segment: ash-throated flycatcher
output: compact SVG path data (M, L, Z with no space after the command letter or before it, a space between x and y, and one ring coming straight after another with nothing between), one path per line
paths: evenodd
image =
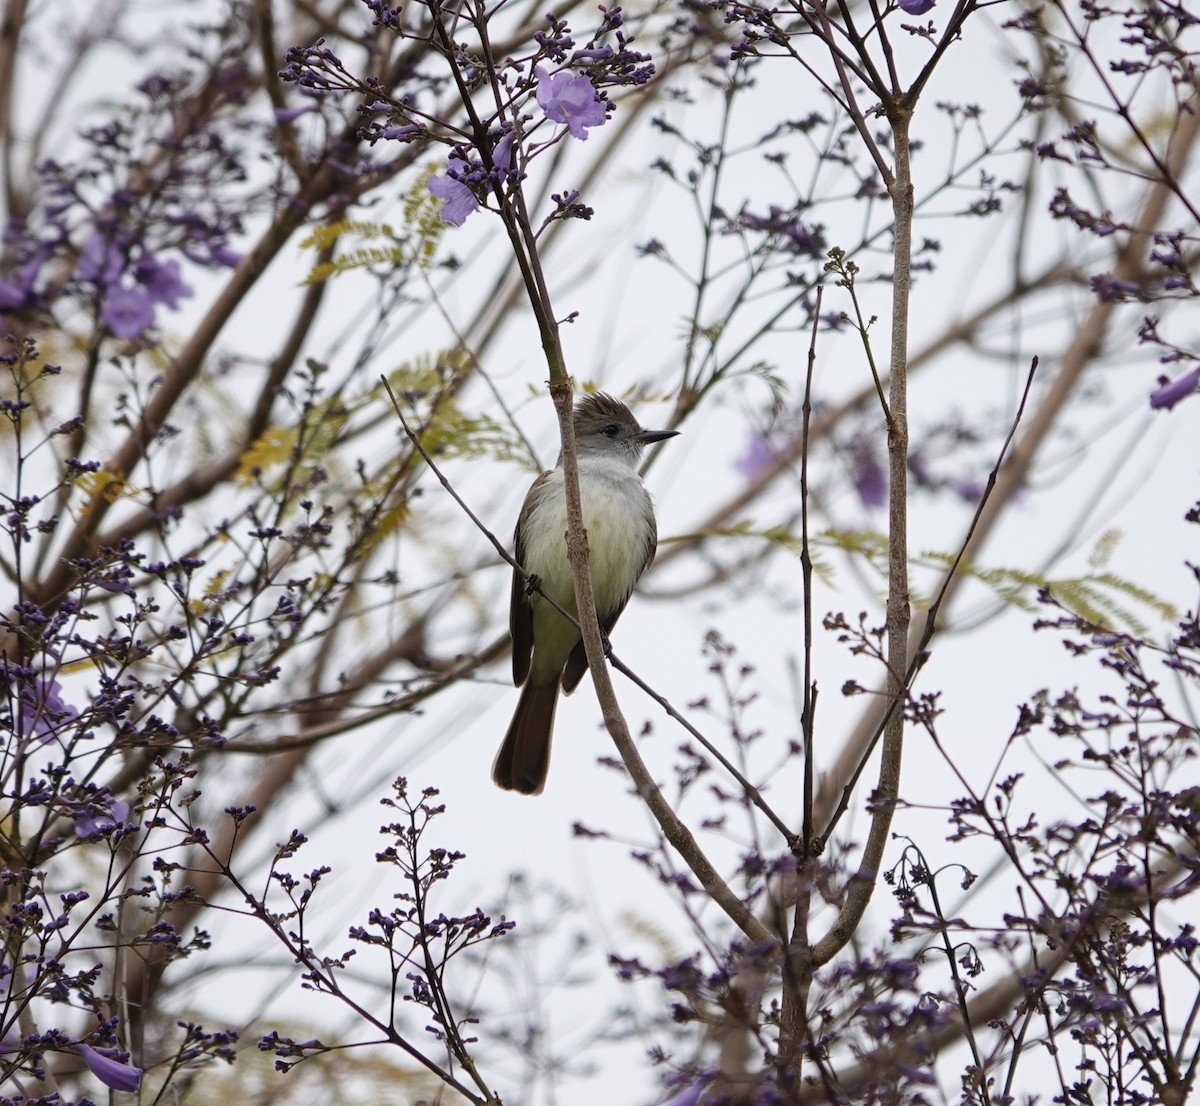
M611 632L638 580L655 555L657 532L652 503L636 469L645 446L676 435L676 431L644 430L624 404L602 393L584 397L576 406L573 416L584 527L587 532L590 571L599 624L605 635ZM521 573L513 572L510 612L514 684L525 687L493 767L493 780L502 788L533 795L542 792L547 775L555 711L560 688L568 695L578 685L588 666L580 631L538 594L530 592ZM577 618L578 614L566 543L567 523L564 475L561 453L556 466L536 479L525 500L516 527L514 556L526 572L538 577L541 591Z

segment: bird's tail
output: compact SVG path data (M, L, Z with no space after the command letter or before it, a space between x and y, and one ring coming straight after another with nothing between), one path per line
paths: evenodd
M493 781L503 789L532 795L542 793L548 773L553 727L560 682L557 678L547 687L538 687L530 680L525 685L511 722L493 766Z

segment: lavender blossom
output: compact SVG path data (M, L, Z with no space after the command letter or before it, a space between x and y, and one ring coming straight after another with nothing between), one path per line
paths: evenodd
M126 824L130 811L129 803L118 800L111 800L105 808L94 804L88 804L75 818L74 824L77 835L82 839L98 837L108 831L121 828Z
M61 686L57 680L40 680L35 682L32 689L28 687L22 690L20 715L22 731L28 736L32 736L44 744L53 738L62 724L67 723L78 717L78 710L63 700Z
M116 286L109 290L100 316L117 338L135 339L155 323L155 311L153 298L145 288Z
M748 479L754 480L774 462L777 452L766 436L761 434L756 434L751 439L742 455L735 461L735 466L740 473Z
M79 1043L76 1047L88 1068L103 1084L113 1090L127 1092L138 1091L143 1073L142 1069L121 1062L83 1043ZM116 1052L107 1048L104 1052Z
M143 253L136 266L135 273L137 279L152 300L174 310L178 308L179 300L192 296L192 288L181 280L179 263L172 259L161 263L149 253Z
M117 283L124 273L128 260L126 243L111 235L95 233L85 243L80 252L75 271L78 279L93 283L100 287L106 287Z
M460 227L469 215L479 209L479 201L471 190L457 175L466 173L468 169L467 163L458 154L452 154L448 160L447 175L435 175L430 178L428 185L430 193L443 202L440 214L442 221Z
M1158 386L1150 395L1149 400L1151 408L1170 410L1183 399L1195 393L1200 382L1200 363L1191 370L1172 381L1165 376L1158 377Z
M607 117L604 105L592 83L585 77L575 77L568 69L552 75L539 66L536 71L538 81L536 96L539 105L551 121L568 126L570 135L584 141L587 137L587 128L602 125Z

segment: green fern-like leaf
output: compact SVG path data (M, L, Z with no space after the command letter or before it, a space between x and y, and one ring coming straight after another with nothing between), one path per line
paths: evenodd
M422 446L438 461L464 458L483 457L504 463L516 463L532 470L533 464L521 440L510 428L485 415L466 415L454 394L446 391L447 376L469 371L469 354L461 350L450 350L420 357L388 373L388 381L395 395L434 396L431 408L422 415L406 416L414 430L419 430ZM386 400L386 395L381 387L377 394Z
M387 538L401 529L411 516L411 507L405 500L382 512L374 519L369 532L364 537L360 545L359 558L365 558Z
M1179 618L1179 612L1175 606L1140 585L1111 573L1103 573L1096 577L1097 583L1126 595L1154 610L1165 620L1173 621Z
M1097 625L1144 635L1149 631L1136 607L1147 608L1164 621L1173 621L1179 616L1174 605L1146 588L1111 572L1091 573L1079 577L1055 578L1042 573L1007 567L984 567L962 560L956 569L960 576L979 582L1006 604L1030 613L1038 610L1037 592L1046 588L1067 610ZM825 580L833 579L829 566L818 559L815 550L822 547L839 551L864 562L883 578L887 572L888 543L885 535L875 532L828 529L814 536L811 542L814 568ZM731 527L677 536L669 540L726 537L765 541L799 557L802 548L799 538L783 527L757 528L745 521ZM910 566L944 571L955 563L955 554L939 551L928 551L910 559ZM1101 537L1099 553L1093 557L1092 564L1103 564L1108 558L1117 537L1114 531ZM933 598L913 595L914 605L927 609Z
M242 455L233 478L235 482L244 485L252 483L255 479L287 461L293 454L299 435L298 427L268 427Z
M320 283L335 275L350 271L377 265L396 267L404 263L405 257L403 249L398 246L389 247L361 247L341 255L329 262L325 262L314 266L302 283L308 285Z
M747 539L764 542L777 547L798 558L802 555L803 545L801 538L782 527L757 528L751 520L743 520L728 527L710 528L660 539L660 544L721 537ZM813 570L823 581L832 585L834 578L832 566L820 556L819 547L822 543L818 536L810 540L810 554Z
M343 219L336 222L315 227L299 243L300 247L320 250L331 247L344 235L354 235L366 239L382 236L390 238L396 237L390 224L359 220Z
M348 272L373 267L393 268L414 263L425 269L432 267L446 224L440 219L440 202L429 192L428 181L438 167L431 165L416 180L405 197L403 207L404 225L398 232L391 224L346 219L314 228L301 242L302 247L321 251L333 248L344 238L353 237L368 241L380 238L390 240L385 244L360 245L312 268L302 283L308 285L319 283Z
M309 464L324 463L339 441L343 430L353 412L340 398L334 397L307 410L303 424L285 427L277 426L266 429L242 456L234 476L235 482L245 485L258 481L275 491L279 485L273 474L284 466L300 462ZM296 457L296 451L302 448L302 457Z
M1108 564L1123 536L1122 532L1116 529L1109 529L1100 535L1092 552L1089 562L1094 569L1099 569Z

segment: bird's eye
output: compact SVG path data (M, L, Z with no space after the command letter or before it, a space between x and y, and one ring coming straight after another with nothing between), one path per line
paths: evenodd
M608 424L603 429L603 433L610 438L616 437L619 432L620 428L618 424Z

